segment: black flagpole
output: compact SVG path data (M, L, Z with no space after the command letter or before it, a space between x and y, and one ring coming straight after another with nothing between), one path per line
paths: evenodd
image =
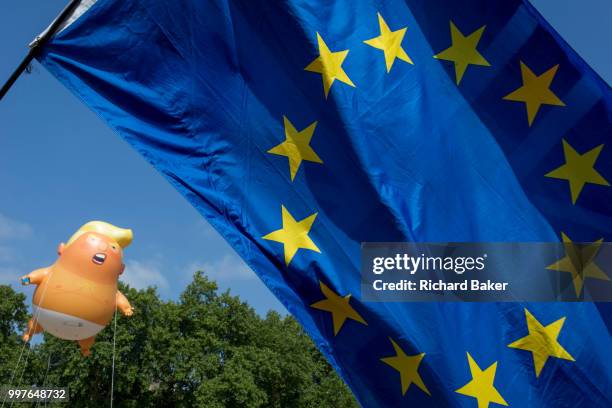
M48 28L40 35L36 37L29 46L30 48L28 53L0 90L0 101L2 99L18 78L29 65L38 53L42 46L44 46L54 34L57 30L72 13L79 4L81 0L71 0L69 4L65 7Z

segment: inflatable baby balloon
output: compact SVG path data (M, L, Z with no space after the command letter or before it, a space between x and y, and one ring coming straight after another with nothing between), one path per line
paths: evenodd
M58 248L58 258L54 264L49 267L36 270L21 278L22 285L37 284L33 299L33 316L23 337L25 343L35 334L43 330L59 338L78 341L82 354L88 356L96 336L112 319L117 308L126 316L130 316L134 313L127 299L117 288L118 277L124 272L123 249L131 243L133 235L131 230L123 229L101 221L92 221L82 226L69 240L66 244L61 243Z

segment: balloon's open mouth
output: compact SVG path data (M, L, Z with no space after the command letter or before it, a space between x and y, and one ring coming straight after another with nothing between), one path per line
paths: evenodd
M102 253L97 253L92 257L92 261L96 264L101 265L105 262L106 256L106 254Z

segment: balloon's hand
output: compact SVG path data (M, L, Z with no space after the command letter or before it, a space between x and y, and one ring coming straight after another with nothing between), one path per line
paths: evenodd
M134 309L131 307L129 307L123 310L123 314L127 317L129 317L133 315L134 313Z
M28 285L32 282L30 282L30 278L28 276L24 276L20 278L22 286L26 286Z

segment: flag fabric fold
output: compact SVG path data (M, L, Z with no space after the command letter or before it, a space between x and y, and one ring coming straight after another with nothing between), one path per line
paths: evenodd
M550 27L527 1L496 2L476 0L334 1L224 1L100 0L44 47L40 62L146 159L217 229L302 325L364 406L610 406L612 381L612 344L609 331L610 307L586 303L502 304L367 303L360 300L360 246L362 242L447 242L451 241L592 242L612 236L612 101L610 89ZM609 285L608 281L566 274L575 283ZM542 265L542 274L565 274Z

